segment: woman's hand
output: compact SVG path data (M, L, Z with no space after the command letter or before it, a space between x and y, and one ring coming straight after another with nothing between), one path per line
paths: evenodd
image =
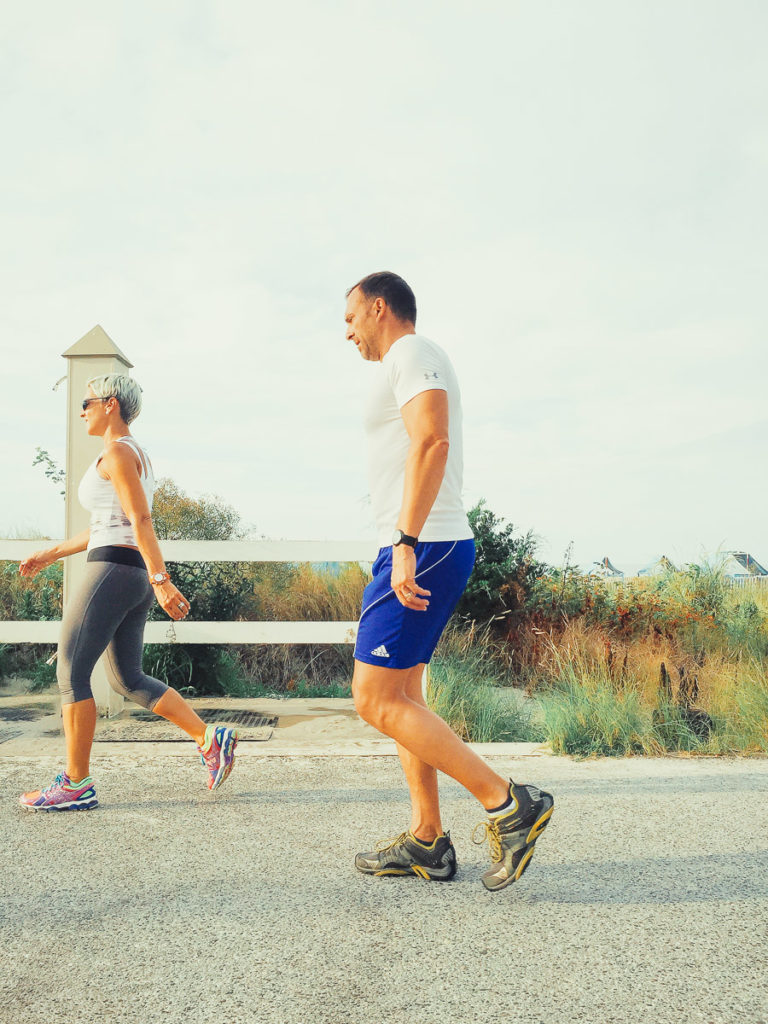
M189 612L190 606L189 602L170 580L166 580L164 583L153 586L158 603L171 618L177 621L184 619Z
M20 563L19 568L20 575L27 577L33 577L43 569L57 560L55 556L50 550L41 550L34 553Z

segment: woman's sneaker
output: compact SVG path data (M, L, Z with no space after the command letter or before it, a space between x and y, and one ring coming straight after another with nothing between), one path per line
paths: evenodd
M518 786L510 780L511 806L501 814L490 816L488 821L480 823L473 832L473 841L481 846L488 839L493 866L482 876L483 885L490 891L496 891L520 879L530 862L536 842L547 825L554 809L554 800L551 794L545 792L532 785ZM482 830L481 838L476 838L478 830Z
M72 783L66 773L63 772L57 775L53 783L44 789L22 794L20 801L21 805L29 810L38 811L90 810L98 806L94 784L90 776L76 783Z
M209 776L208 781L208 790L214 790L220 786L228 776L233 768L238 735L235 729L227 727L209 725L206 730L203 747L198 746L202 764L206 767Z
M411 832L405 832L394 839L380 842L375 851L356 854L355 867L361 872L378 876L399 876L414 875L426 880L447 881L453 878L457 869L455 850L448 833L438 837L430 844L425 844L417 840Z

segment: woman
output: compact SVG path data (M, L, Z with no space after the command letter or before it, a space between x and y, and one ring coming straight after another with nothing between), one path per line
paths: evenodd
M110 685L136 703L174 723L194 739L208 773L208 788L214 790L227 778L233 766L238 735L232 728L207 726L180 694L142 671L143 632L146 618L155 598L172 620L184 619L190 604L169 579L150 517L155 483L149 457L130 434L129 425L141 411L141 388L127 375L113 374L90 379L82 411L88 434L104 438L104 449L84 475L77 494L82 505L91 513L90 527L77 536L47 550L38 551L20 564L20 574L31 577L55 560L88 549L86 580L64 611L57 661L57 678L62 698L62 714L68 766L47 788L21 795L21 805L34 811L91 809L99 805L89 767L97 713L90 683L92 669L105 651Z

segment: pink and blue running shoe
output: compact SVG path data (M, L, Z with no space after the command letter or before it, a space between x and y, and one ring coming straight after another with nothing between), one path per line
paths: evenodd
M217 726L209 725L206 729L203 746L198 746L202 764L207 768L209 774L208 785L209 790L215 790L225 781L233 768L238 735L235 729L223 726Z
M90 776L73 784L65 772L61 772L47 788L23 794L20 798L21 805L29 810L42 811L90 810L98 806L94 783Z

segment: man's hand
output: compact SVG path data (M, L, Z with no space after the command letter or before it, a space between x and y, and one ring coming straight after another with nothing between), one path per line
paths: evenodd
M414 550L408 545L400 544L392 547L392 561L391 586L398 600L406 607L412 610L426 611L429 603L422 595L431 596L431 591L422 588L415 582L416 558Z

